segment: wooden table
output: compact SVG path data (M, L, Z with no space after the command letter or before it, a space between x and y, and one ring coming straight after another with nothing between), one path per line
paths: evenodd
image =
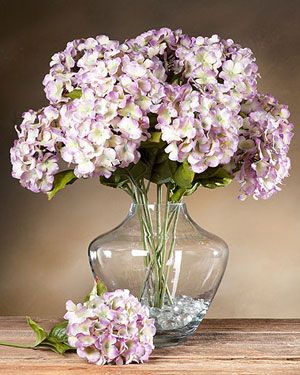
M215 319L205 319L197 332L183 345L171 348L158 349L153 352L150 361L142 365L112 366L101 367L87 364L75 354L60 356L52 352L4 347L0 347L0 375L6 375L49 374L53 375L78 374L119 374L132 375L137 374L146 375L154 374L158 375L177 374L211 374L215 375L224 374L232 375L239 374L268 375L272 374L285 375L291 374L300 375L300 320L232 319L219 320ZM12 341L25 344L32 342L33 335L27 327L23 317L0 317L0 341ZM56 320L36 319L48 329Z

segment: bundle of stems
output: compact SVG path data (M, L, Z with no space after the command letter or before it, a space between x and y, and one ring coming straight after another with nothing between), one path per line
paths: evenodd
M171 267L172 267L179 213L179 205L170 201L170 191L167 187L165 197L163 199L163 185L156 185L156 204L149 204L148 196L150 183L143 180L138 181L131 179L126 190L131 196L133 200L137 205L138 215L141 231L141 237L144 249L148 255L145 258L145 277L140 294L140 299L146 298L148 304L152 307L162 308L165 303L172 304L172 297L170 292L168 283ZM154 220L151 210L155 212Z

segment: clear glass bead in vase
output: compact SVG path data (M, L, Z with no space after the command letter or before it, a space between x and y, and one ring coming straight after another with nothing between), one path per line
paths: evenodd
M149 307L151 317L155 318L157 331L155 338L155 345L159 347L178 344L194 332L206 314L220 283L226 267L228 255L228 247L223 240L199 227L191 218L184 203L171 203L165 204L132 204L127 217L119 226L107 233L99 236L90 244L89 251L90 264L95 278L100 278L106 285L108 290L127 289Z

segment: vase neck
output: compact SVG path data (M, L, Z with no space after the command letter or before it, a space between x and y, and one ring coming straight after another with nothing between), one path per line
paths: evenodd
M132 202L130 206L130 213L136 213L140 211L144 211L146 210L149 212L154 212L152 213L159 212L164 212L167 210L171 212L176 211L180 213L187 213L187 209L186 204L181 202L179 203L168 202L166 203L155 203L157 202L145 204L140 204L133 202Z

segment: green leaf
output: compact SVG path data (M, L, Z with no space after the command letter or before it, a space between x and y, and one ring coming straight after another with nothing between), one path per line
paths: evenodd
M121 188L129 182L129 176L123 173L118 169L108 178L104 177L105 176L100 176L99 180L102 185L114 188Z
M132 163L126 170L127 174L128 174L136 181L137 181L143 178L147 174L148 170L148 166L141 160L139 160L139 162L135 164Z
M158 115L154 113L149 113L148 116L149 120L150 128L154 129L157 124L157 119Z
M68 337L66 329L67 329L68 322L67 321L63 321L54 325L49 333L49 334L45 339L40 345L40 347L45 346L57 353L62 354L66 352L66 351L75 350L75 348L71 347L68 343Z
M63 354L67 351L74 350L76 349L71 346L70 346L68 342L67 327L68 323L67 321L63 321L58 323L54 325L49 333L45 339L40 343L39 347L46 347L58 354Z
M47 336L48 336L46 331L37 323L30 318L31 317L26 317L27 324L28 324L35 333L36 337L36 340L34 346L37 346L45 340Z
M93 288L84 299L84 302L86 302L90 300L92 296L96 296L95 295L99 296L103 296L106 291L107 293L107 288L105 284L100 280L98 280L94 282L94 284Z
M76 349L72 347L68 344L68 337L66 332L67 322L65 321L56 324L51 330L49 334L37 323L30 318L31 317L26 317L27 323L35 333L36 337L35 345L26 345L16 344L12 343L0 342L0 345L15 347L19 348L34 349L40 349L47 348L59 354L63 354L67 351L75 351Z
M82 95L82 90L80 89L74 89L73 91L69 92L64 95L66 97L68 97L72 99L79 99Z
M141 155L141 159L147 166L147 172L144 176L146 179L158 185L165 184L173 181L173 174L175 173L177 166L177 162L171 161L168 157L168 155L165 151L165 142L161 141L158 143L152 143L152 147L146 147L140 150Z
M216 168L209 168L205 171L202 173L195 176L195 180L204 187L211 189L214 189L220 187L224 187L231 183L233 178L232 174L231 174L223 168L222 167L218 167Z
M161 184L165 184L171 182L173 182L173 176L175 172L177 167L177 163L174 161L169 160L171 159L165 158L167 159L162 162L154 164L152 171L151 178L151 182L155 183L159 185Z
M181 188L177 186L173 191L173 193L171 196L171 201L175 203L178 202L180 202L183 197L184 196L188 196L194 193L198 188L202 184L199 182L193 182L191 187L189 188Z
M145 141L140 144L140 147L141 149L146 148L162 148L165 146L165 142L161 140L161 132L155 131L151 133L151 137Z
M182 188L190 188L195 175L190 166L188 162L184 161L176 170L173 177L176 184L177 185Z
M168 160L172 161L169 159L169 155L163 150L159 151L158 150L155 160L155 164L165 163L164 162ZM175 161L176 165L178 164Z
M4 342L0 342L0 345L19 348L33 349L38 348L47 337L48 335L46 331L37 323L27 316L26 321L29 326L34 332L36 337L35 342L33 345L25 345L16 343Z
M137 164L132 163L126 168L119 168L108 178L101 176L100 179L100 183L106 186L117 188L121 188L121 189L129 183L131 178L136 181L138 181L142 178L147 176L148 172L148 166L141 159Z
M226 178L220 179L214 178L212 179L207 179L201 180L201 184L202 186L210 189L214 189L220 187L224 187L228 185L232 182L232 179L228 179Z
M191 188L190 189L186 189L185 194L184 192L184 196L188 196L193 194L198 188L198 187L202 185L201 184L200 182L196 182L194 183L193 183Z
M169 81L174 84L174 83L180 85L183 83L182 74L178 73L180 74L175 74L172 76L168 78L168 82Z
M50 200L56 195L58 191L62 190L66 185L71 184L78 178L74 175L74 174L73 170L68 170L57 173L55 176L54 179L53 187L51 191L47 193L48 197L49 201Z
M198 180L210 178L214 177L221 178L232 178L233 176L223 167L218 166L213 168L211 167L207 168L204 172L195 175L195 179L193 179L198 181Z
M75 351L75 348L71 347L67 342L62 342L56 338L51 336L48 336L39 346L40 348L44 347L48 347L51 350L59 354L63 354L67 351Z
M151 135L150 139L148 141L152 142L153 143L159 143L161 140L161 132L155 131L156 132L152 132Z
M63 321L58 323L54 326L53 326L49 334L51 337L55 338L61 342L67 342L68 340L68 336L66 330L68 323L67 321Z
M186 189L184 188L177 187L174 191L170 199L171 199L171 201L175 203L180 202L186 191Z
M107 291L107 287L106 286L102 281L98 280L96 284L97 295L99 296L103 296Z

